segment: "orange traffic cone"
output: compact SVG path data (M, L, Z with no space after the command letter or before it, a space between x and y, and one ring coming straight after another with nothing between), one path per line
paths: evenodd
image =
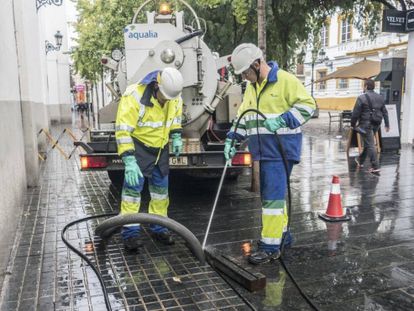
M347 221L351 218L345 214L342 207L340 190L339 177L337 176L333 176L330 195L327 209L325 214L319 213L319 217L327 221Z

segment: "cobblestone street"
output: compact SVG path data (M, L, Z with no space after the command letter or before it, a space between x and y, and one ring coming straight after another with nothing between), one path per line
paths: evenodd
M289 268L304 291L321 310L411 310L414 303L414 182L414 152L409 148L404 148L399 156L395 154L381 155L382 172L380 178L348 166L343 139L338 134L315 130L326 119L312 120L306 128L301 164L294 168L292 178L293 207L291 228L295 241L292 248L286 250L284 257ZM93 271L65 246L60 237L62 228L69 222L82 217L118 211L120 200L119 191L111 186L105 172L94 173L80 172L78 156L66 160L54 149L42 166L40 187L28 188L24 207L2 293L1 310L106 310L100 285ZM137 254L125 252L118 233L106 244L94 235L94 228L102 219L81 223L68 232L69 241L88 256L99 269L104 278L110 297L113 310L250 310L234 290L208 265L200 266L180 238L172 248L155 243L146 232L144 248ZM225 183L207 243L227 252L246 266L244 246L260 236L260 200L258 194L250 192L250 176L244 175L237 180ZM191 230L199 240L203 239L218 183L216 179L198 179L171 174L169 216ZM251 294L235 285L238 291L259 310L310 310L279 263L265 265L256 269L267 276L267 289ZM351 216L351 221L343 223L325 223L317 217L317 212L325 212L329 195L331 178L335 174L341 178L342 202ZM66 136L61 142L64 149L71 151L71 142ZM145 211L148 198L146 193L141 211ZM52 134L56 137L62 129L54 127Z

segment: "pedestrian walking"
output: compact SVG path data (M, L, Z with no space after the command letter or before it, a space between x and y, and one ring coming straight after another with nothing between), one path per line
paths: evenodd
M375 87L375 82L372 80L364 80L364 93L357 98L352 114L351 121L351 127L358 130L363 139L363 152L355 160L358 168L362 168L366 159L368 156L371 166L368 172L375 174L380 174L380 169L377 157L377 152L375 146L375 136L384 118L386 132L388 132L390 128L388 114L383 97L374 91Z
M231 57L231 62L235 72L248 82L241 106L238 111L239 116L246 110L251 108L258 109L267 117L266 121L256 113L246 114L241 121L237 133L234 132L234 125L227 135L224 153L227 160L231 159L236 151L231 145L231 139L242 140L249 137L248 146L254 160L259 161L260 165L260 175L262 210L262 227L261 238L256 249L251 253L248 259L251 264L260 264L276 259L280 256L280 246L283 234L285 234L285 245L291 243L292 238L286 227L288 222L285 197L287 184L285 167L282 158L274 133L277 132L285 151L288 162L288 175L290 175L294 164L299 163L300 159L302 140L301 126L310 119L316 108L315 102L303 85L295 76L279 68L275 61L266 62L260 49L253 44L245 43L235 48Z
M128 87L119 104L116 121L116 138L118 149L118 153L125 165L125 178L122 190L122 197L120 214L125 215L139 212L142 191L144 184L144 177L148 178L151 199L149 205L149 213L167 217L167 212L169 203L168 188L169 158L169 138L172 139L173 152L178 157L182 150L181 134L182 130L181 123L183 102L181 96L183 85L183 78L180 72L173 68L167 68L160 71L155 71L148 74L141 82ZM141 229L139 224L125 225L122 230L122 236L126 250L137 250L141 245L139 238ZM150 229L153 236L162 243L169 245L175 243L171 233L168 229L159 225L150 225Z

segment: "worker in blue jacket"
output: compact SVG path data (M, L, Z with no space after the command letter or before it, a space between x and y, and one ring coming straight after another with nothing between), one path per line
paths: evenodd
M235 72L248 82L242 103L238 111L238 117L247 109L258 109L266 116L266 120L256 113L247 113L240 122L237 133L232 128L227 135L224 153L227 160L231 159L237 150L230 145L233 138L240 140L249 138L248 146L254 160L260 161L260 176L262 207L262 227L261 238L255 251L251 253L248 259L251 264L260 264L276 259L280 256L280 247L283 235L286 234L285 245L291 242L291 233L286 232L288 219L285 200L287 183L285 167L281 155L274 133L278 134L285 151L288 163L288 175L290 175L293 165L299 163L300 159L302 140L301 126L310 119L316 108L315 102L303 85L295 76L279 68L277 63L273 61L267 63L264 59L262 51L254 44L244 43L235 48L231 57L231 62Z

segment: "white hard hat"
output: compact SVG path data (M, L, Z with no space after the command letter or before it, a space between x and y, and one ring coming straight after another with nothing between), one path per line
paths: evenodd
M255 45L251 43L243 43L236 47L233 52L231 58L231 62L235 72L235 74L240 74L247 69L253 64L255 60L263 58L263 53L261 49L260 49Z
M158 83L159 89L166 99L174 99L178 97L181 93L183 88L183 78L181 74L178 70L174 68L169 67L162 70L159 78Z

